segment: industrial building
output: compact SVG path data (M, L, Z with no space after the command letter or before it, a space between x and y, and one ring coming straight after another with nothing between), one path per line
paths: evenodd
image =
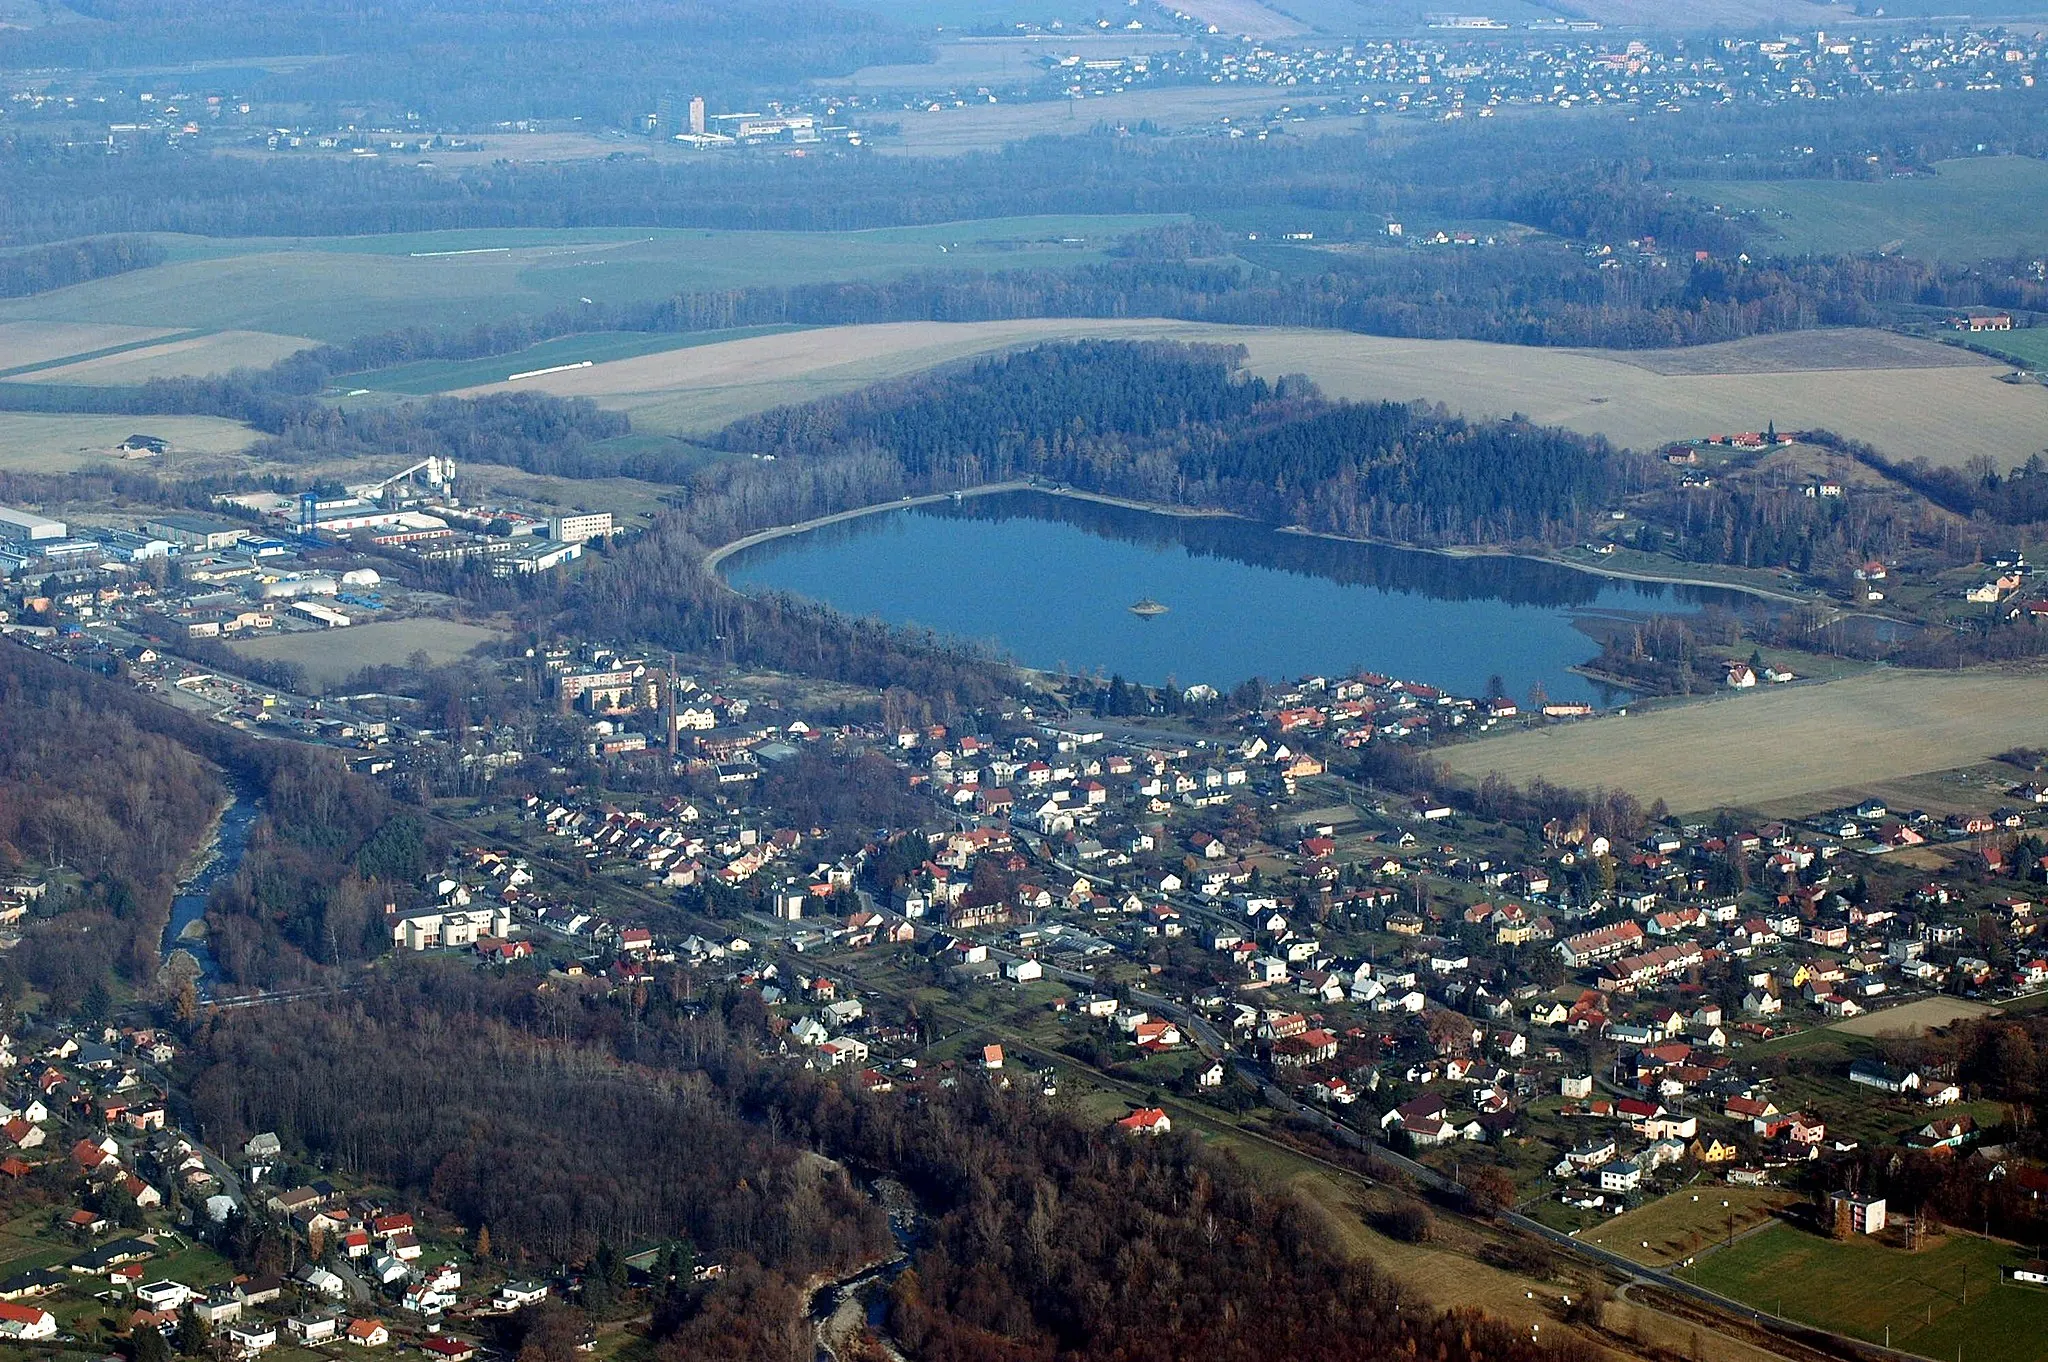
M65 522L10 508L0 507L0 539L15 544L29 544L68 538L68 528Z
M581 542L594 538L610 536L613 528L612 512L553 516L549 522L549 538L564 543Z
M181 547L211 551L231 547L241 539L247 531L242 524L225 518L194 514L172 513L159 516L143 523L142 532Z

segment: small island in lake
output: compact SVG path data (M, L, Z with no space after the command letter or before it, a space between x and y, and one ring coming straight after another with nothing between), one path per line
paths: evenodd
M1168 613L1168 607L1146 596L1128 607L1131 612L1142 617L1152 617Z

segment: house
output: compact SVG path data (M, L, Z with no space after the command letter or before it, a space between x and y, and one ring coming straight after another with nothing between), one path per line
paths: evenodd
M38 1307L0 1301L0 1337L29 1341L53 1339L57 1333L57 1321L51 1313Z
M386 1346L390 1340L388 1328L381 1320L364 1318L352 1320L345 1332L346 1341L353 1346L370 1348Z
M1140 1108L1116 1123L1117 1127L1126 1134L1156 1136L1170 1133L1172 1127L1171 1118L1160 1108Z
M1920 1076L1913 1070L1896 1068L1873 1059L1860 1059L1851 1064L1849 1075L1851 1082L1892 1094L1899 1094L1919 1090L1921 1085Z
M1635 1191L1641 1185L1642 1171L1640 1166L1632 1162L1614 1162L1602 1166L1598 1174L1602 1192Z
M1945 1152L1959 1149L1975 1140L1979 1132L1972 1117L1965 1115L1957 1117L1940 1119L1923 1126L1909 1134L1904 1141L1908 1147L1929 1152Z
M420 1343L420 1348L445 1362L471 1362L476 1354L476 1344L450 1335L440 1334L429 1336Z
M512 1311L541 1303L547 1299L550 1290L545 1284L522 1280L515 1280L502 1283L491 1303L493 1308L503 1311Z
M274 1347L279 1339L275 1325L264 1321L244 1321L228 1326L224 1332L224 1337L231 1348L239 1355L245 1358L255 1356Z
M287 1330L296 1339L307 1346L333 1341L339 1333L339 1324L336 1316L324 1313L310 1313L290 1317L286 1323Z

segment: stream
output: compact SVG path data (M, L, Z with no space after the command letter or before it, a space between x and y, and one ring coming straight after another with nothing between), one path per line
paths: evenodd
M167 966L180 951L190 957L198 968L197 988L202 999L208 996L218 979L218 967L206 939L202 922L211 889L238 868L244 856L253 824L261 811L257 800L238 784L230 787L234 798L222 814L211 841L202 856L197 869L179 884L161 947L163 963Z

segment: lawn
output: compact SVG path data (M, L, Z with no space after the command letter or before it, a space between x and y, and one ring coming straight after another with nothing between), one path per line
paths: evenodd
M1788 1225L1778 1225L1700 1259L1694 1272L1701 1284L1761 1309L1872 1341L1891 1345L1940 1359L1957 1355L1958 1347L1970 1362L2039 1362L2048 1356L2048 1292L2000 1283L1999 1267L2029 1256L2007 1244L1954 1233L1915 1254L1863 1237L1840 1243Z
M1891 250L1914 256L1964 261L2037 250L2048 244L2048 164L2022 156L1952 160L1936 164L1936 175L1874 182L1811 180L1709 182L1678 188L1730 210L1755 212L1760 225L1780 238L1773 246L1788 253Z

